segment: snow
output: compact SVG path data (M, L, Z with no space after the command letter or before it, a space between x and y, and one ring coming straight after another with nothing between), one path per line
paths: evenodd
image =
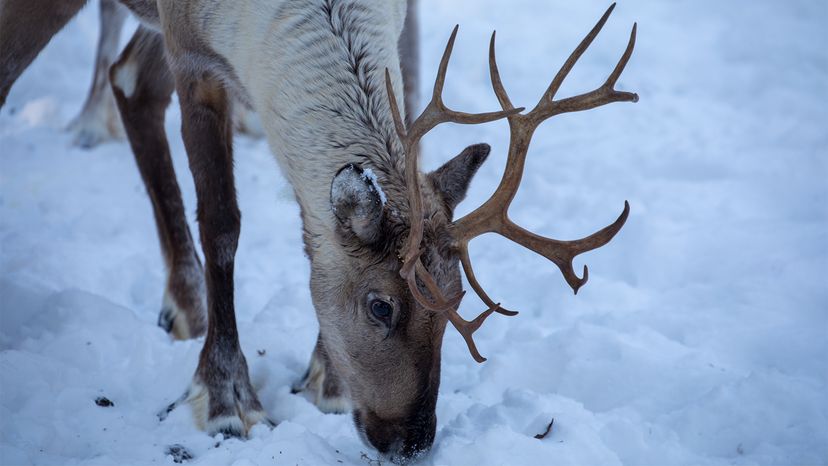
M478 278L494 298L521 312L517 317L493 316L475 337L487 363L475 364L455 331L445 333L436 443L422 464L828 464L828 130L828 5L823 0L622 2L558 95L586 92L604 81L624 47L633 21L639 25L636 50L617 87L640 93L640 101L554 118L539 129L531 148L525 179L511 212L515 222L558 239L583 236L613 221L628 198L632 212L625 228L608 246L576 260L575 269L590 265L590 282L574 297L555 267L532 253L495 236L475 240L470 247ZM290 395L290 385L305 369L318 331L308 291L308 264L302 253L298 208L264 141L239 137L235 144L239 199L244 218L236 268L236 302L242 345L264 408L281 423L273 430L258 425L247 440L212 438L196 430L185 407L159 423L156 413L182 393L196 366L201 341L173 342L155 325L165 277L150 206L127 144L114 142L89 151L71 148L63 128L79 109L87 90L97 33L97 8L88 6L49 46L12 89L0 123L0 464L172 464L169 446L179 444L194 456L187 464L376 464L376 453L361 443L348 415L324 415L301 396ZM498 109L486 76L486 46L495 27L502 80L516 105L532 106L567 55L608 5L602 1L422 0L423 89L428 89L451 26L462 24L444 88L447 106L468 112ZM486 141L493 147L458 214L466 213L490 195L502 172L509 136L505 122L480 126L440 126L423 141L424 166L433 169L471 143ZM167 129L193 232L195 200L179 133L179 112L174 103L168 113ZM466 316L480 311L482 305L469 295L460 309ZM553 431L543 440L534 439L554 417ZM114 407L96 406L98 396L109 398Z
M374 189L379 195L381 203L384 206L387 202L387 198L378 180L376 175L371 168L365 168L363 171L363 177L370 182Z

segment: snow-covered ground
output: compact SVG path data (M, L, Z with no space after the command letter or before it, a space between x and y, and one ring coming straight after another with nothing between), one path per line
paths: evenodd
M628 198L633 209L626 226L611 244L576 261L590 265L590 282L574 297L554 265L499 238L481 238L471 245L478 277L493 297L523 312L515 318L493 317L479 333L478 345L489 362L476 365L456 332L449 330L445 341L436 441L424 464L828 464L828 4L822 0L675 0L623 1L595 43L576 68L559 95L579 93L601 84L623 49L631 23L639 21L639 43L618 88L639 92L638 104L620 104L552 119L537 133L512 217L529 228L559 238L580 237L612 221ZM183 391L195 368L201 341L173 342L155 325L164 277L150 206L127 144L114 142L89 151L72 148L63 129L80 107L88 87L97 32L97 6L94 2L60 33L13 88L0 123L0 464L168 464L167 446L178 444L192 452L191 464L376 464L376 454L360 442L348 415L323 415L303 397L289 394L290 384L303 373L318 330L308 291L308 264L302 253L298 209L264 141L236 139L237 179L244 221L237 263L237 308L242 344L265 409L282 423L273 430L258 425L247 441L214 439L196 430L185 408L159 423L155 413ZM608 1L422 0L423 80L427 88L451 26L462 24L446 86L448 105L477 112L498 108L487 81L486 50L491 29L498 29L498 56L503 79L516 105L533 105L569 52L608 6ZM440 128L425 141L424 166L433 168L471 142L489 141L494 152L477 177L461 214L486 198L500 177L509 136L505 122L481 126ZM167 126L189 214L195 210L194 193L178 131L179 111L172 105ZM481 304L471 295L461 305L467 315L481 310ZM554 417L552 433L542 441L533 438ZM112 400L113 407L96 406L99 395Z

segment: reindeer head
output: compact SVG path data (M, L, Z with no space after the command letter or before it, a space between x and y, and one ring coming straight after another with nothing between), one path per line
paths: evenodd
M402 261L399 253L405 245L403 240L412 233L409 207L404 196L390 186L384 190L359 165L349 164L342 168L333 180L331 192L332 207L338 222L336 234L344 253L346 274L341 268L319 267L315 274L318 279L313 285L336 283L336 288L318 294L317 309L335 309L336 317L332 326L329 317L320 318L326 349L349 389L354 408L354 420L366 439L380 451L393 451L409 455L428 448L433 440L436 420L434 412L440 377L440 349L447 318L445 313L435 312L416 299L409 287L409 281L401 275ZM472 145L433 173L419 176L418 183L425 220L421 223L423 239L421 261L442 291L459 296L462 288L458 256L451 232L452 211L464 197L471 178L489 154L489 145ZM385 191L390 197L383 202Z
M449 322L462 334L475 361L484 362L471 336L491 314L516 315L490 299L475 278L468 252L468 241L484 233L495 232L554 261L575 293L588 279L586 266L582 279L575 274L571 262L576 255L605 245L622 228L629 211L627 203L616 222L580 240L564 241L541 237L514 224L508 217L508 208L519 186L531 136L542 122L557 114L586 110L615 101L638 101L635 94L613 90L632 52L635 38L635 25L625 52L606 82L595 91L555 101L554 97L563 80L606 22L614 4L566 61L535 108L526 114L512 105L501 82L494 57L494 33L490 45L490 75L502 111L471 115L449 109L442 102L442 88L457 29L452 34L442 58L430 104L408 129L402 123L388 72L385 79L393 118L405 157L405 187L384 194L362 167L352 163L342 168L332 182L331 205L338 222L336 237L348 263L313 265L312 288L324 346L336 372L348 388L357 428L378 451L409 457L432 446L436 426L435 408L440 375L440 352L445 324ZM487 144L473 145L433 173L423 174L418 170L418 142L427 132L442 122L471 124L491 121L508 117L511 133L507 166L499 187L487 202L461 219L453 220L453 210L464 197L471 178L489 154ZM463 295L459 267L488 309L469 322L456 312Z

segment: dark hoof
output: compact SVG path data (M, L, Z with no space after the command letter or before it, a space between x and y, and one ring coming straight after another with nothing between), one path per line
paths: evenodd
M173 310L167 307L165 307L160 311L157 323L157 325L163 329L166 333L170 333L172 329L175 318L175 315Z

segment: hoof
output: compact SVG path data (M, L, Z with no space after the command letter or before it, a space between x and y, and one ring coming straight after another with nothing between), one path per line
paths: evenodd
M163 329L166 333L170 333L173 328L173 325L176 317L175 313L172 309L164 307L166 308L162 308L159 314L157 325Z
M212 436L220 433L226 438L246 438L251 428L257 424L264 424L271 428L277 425L265 412L248 382L244 380L225 385L229 386L227 390L217 389L210 390L207 386L198 382L194 382L189 391L189 395L186 401L190 405L197 426Z
M198 335L193 335L184 313L174 307L164 306L159 313L157 324L160 327L167 333L177 340L185 340L194 338Z
M91 149L103 143L122 140L122 137L112 135L107 132L99 132L98 130L88 129L83 129L85 130L76 131L72 139L72 145L83 149Z
M165 293L162 308L159 314L157 325L177 340L185 340L202 336L206 330L206 321L205 312L203 308L203 303L200 299L189 301L195 309L186 310L177 304L175 300L171 297L170 293Z
M102 110L86 112L80 115L67 126L67 130L72 136L71 145L85 149L89 149L106 142L123 140L123 130L117 112L112 115L108 115Z

